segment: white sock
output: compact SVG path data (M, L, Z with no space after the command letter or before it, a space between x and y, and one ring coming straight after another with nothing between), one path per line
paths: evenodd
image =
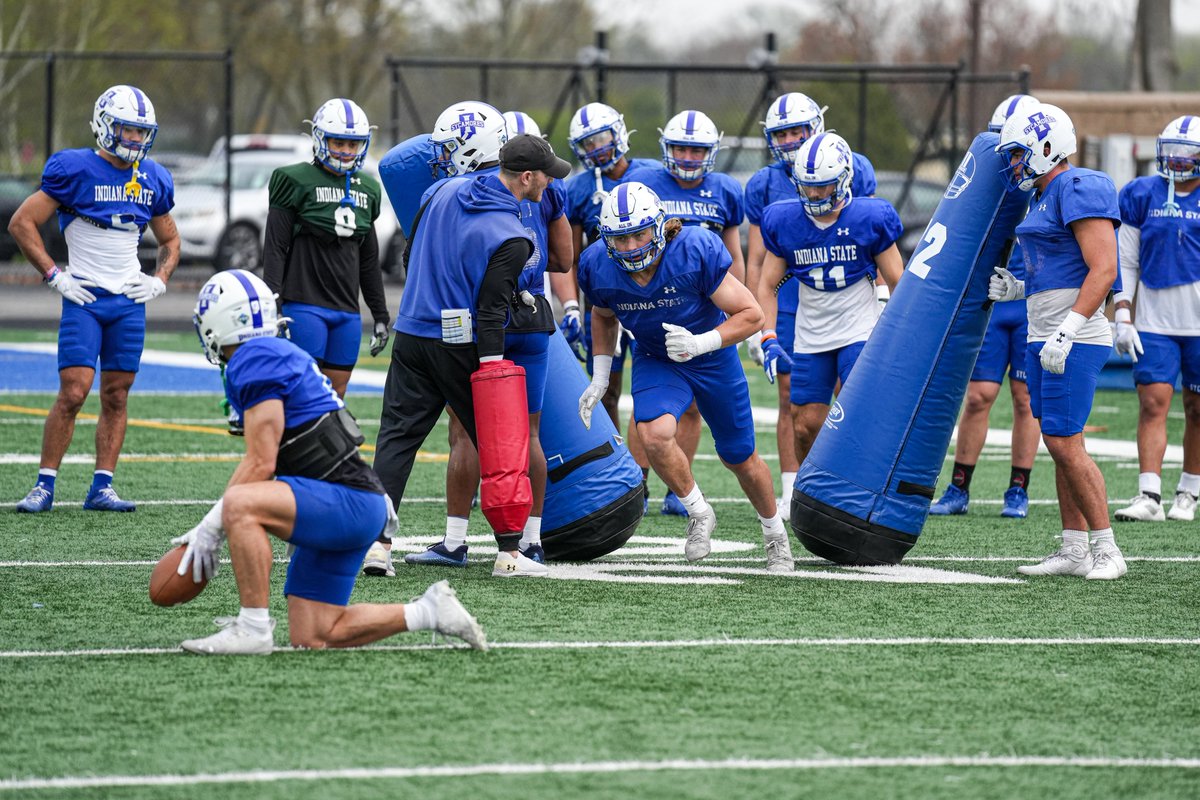
M679 498L690 516L695 516L703 513L710 508L701 491L697 483L694 483L691 491L685 496Z
M1111 527L1093 531L1090 533L1091 547L1094 552L1097 548L1097 545L1113 547L1115 550L1116 546L1113 531Z
M781 472L781 496L785 502L790 502L793 491L797 472Z
M407 631L412 631L433 629L436 625L436 607L423 596L409 603L404 604L405 622Z
M1161 477L1158 473L1150 472L1139 473L1139 491L1143 493L1148 493L1161 496Z
M467 518L448 516L446 520L446 531L443 543L447 550L453 551L466 544L468 522Z
M238 616L238 624L243 627L257 633L265 633L270 631L270 620L268 608L251 608L241 607Z
M1062 532L1062 539L1064 548L1074 545L1082 546L1086 551L1089 543L1087 531L1071 530L1065 528Z
M786 536L786 530L780 514L776 511L775 515L768 518L758 515L758 518L762 527L764 534L769 533L784 533Z
M42 476L53 477L57 477L57 469L44 468L40 468L38 472L39 477Z
M520 541L520 548L524 549L531 545L540 545L541 539L541 532L542 516L530 516L525 524Z
M1200 475L1183 472L1178 483L1177 491L1184 492L1194 496L1200 496Z

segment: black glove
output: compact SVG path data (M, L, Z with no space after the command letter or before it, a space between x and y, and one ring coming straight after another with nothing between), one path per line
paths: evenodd
M390 330L386 322L380 321L374 322L374 334L370 342L369 349L370 355L373 357L377 356L386 346L390 337Z

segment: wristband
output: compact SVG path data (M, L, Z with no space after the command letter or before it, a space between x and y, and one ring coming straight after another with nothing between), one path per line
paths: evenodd
M720 349L723 345L723 340L719 331L713 329L702 334L695 336L698 350L700 354L706 354Z
M55 265L49 271L44 274L43 279L43 283L49 283L55 279L62 271Z
M1129 308L1119 308L1115 310L1114 317L1114 321L1118 323L1131 324L1131 312Z
M579 305L578 301L574 300L568 300L561 305L564 312L574 309L578 311Z
M613 355L594 355L593 360L592 383L607 385L610 379L611 367L613 359Z
M762 331L761 343L765 345L768 340L773 339L777 339L777 335L775 329L767 329Z
M1059 330L1069 335L1073 338L1088 320L1088 318L1079 313L1071 310L1063 321L1059 326Z

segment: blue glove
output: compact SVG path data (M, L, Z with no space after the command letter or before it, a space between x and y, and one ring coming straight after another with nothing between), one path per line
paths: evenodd
M563 316L559 324L559 328L577 359L582 362L586 362L586 351L584 345L583 329L581 323L581 318L578 301L567 301L563 306Z
M763 368L770 383L774 385L777 373L777 363L782 359L785 364L789 366L793 363L790 357L779 343L775 331L764 331L761 342L763 355Z

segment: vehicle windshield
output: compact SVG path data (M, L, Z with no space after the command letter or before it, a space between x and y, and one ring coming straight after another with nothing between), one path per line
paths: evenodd
M235 153L232 160L233 190L260 189L267 187L272 173L276 168L296 161L295 155L288 153L266 154L262 153L244 154ZM224 159L219 158L211 160L190 174L187 180L188 184L215 186L224 186L226 169Z

